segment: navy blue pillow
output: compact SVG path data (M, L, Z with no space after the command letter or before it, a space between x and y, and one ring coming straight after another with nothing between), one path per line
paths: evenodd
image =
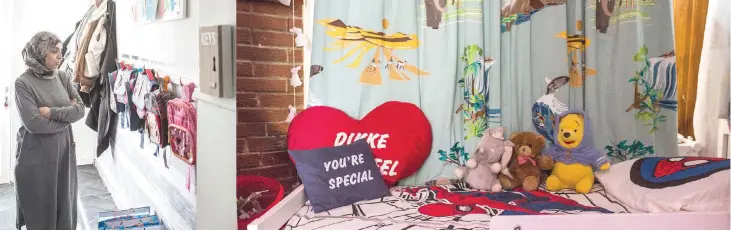
M298 174L303 184L308 199L313 207L315 214L335 208L349 205L361 201L380 198L388 195L389 191L375 162L370 146L365 139L360 139L352 144L311 150L288 150L296 165Z

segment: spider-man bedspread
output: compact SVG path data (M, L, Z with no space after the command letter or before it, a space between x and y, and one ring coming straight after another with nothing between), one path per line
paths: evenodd
M423 187L395 187L391 189L392 196L385 197L380 199L365 201L317 214L313 212L309 202L294 215L288 222L285 229L386 229L390 230L405 229L489 229L491 217L501 215L565 214L594 213L625 213L636 212L619 203L612 197L606 193L601 185L597 185L590 193L584 195L570 191L550 193L545 191L521 192L516 191L496 193L490 193L469 189L463 184Z

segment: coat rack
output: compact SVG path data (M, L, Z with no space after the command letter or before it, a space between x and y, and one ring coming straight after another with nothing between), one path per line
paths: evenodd
M190 74L190 76L199 76L199 68L195 67L179 67L175 64L159 61L142 57L125 54L121 54L121 58L116 59L117 63L122 62L133 65L136 68L152 69L157 73L157 77L161 78L168 75L170 79L170 83L179 84L183 84L194 83L197 89L199 84L197 80L193 80L186 78L180 77L182 74L169 72L172 70L182 70Z

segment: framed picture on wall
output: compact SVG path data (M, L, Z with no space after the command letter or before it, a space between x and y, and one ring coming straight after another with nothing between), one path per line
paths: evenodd
M187 17L186 10L187 12L187 0L143 0L146 1L146 7L147 13L145 18L147 23L156 22L175 20L183 19Z
M145 0L130 0L129 3L130 4L133 22L136 24L142 24L146 22L145 9L146 9L145 4L146 4Z

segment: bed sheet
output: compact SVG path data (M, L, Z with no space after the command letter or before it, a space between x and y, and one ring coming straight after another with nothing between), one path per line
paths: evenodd
M539 191L523 192L519 190L493 193L470 189L464 184L454 184L428 187L392 187L390 196L378 199L360 202L321 213L314 213L308 201L288 222L284 229L305 229L309 230L322 229L386 229L390 230L405 229L454 229L458 230L489 229L490 219L495 216L541 214L619 213L634 213L639 212L619 203L598 184L587 194L579 194L570 190L558 192L547 192L543 186Z

